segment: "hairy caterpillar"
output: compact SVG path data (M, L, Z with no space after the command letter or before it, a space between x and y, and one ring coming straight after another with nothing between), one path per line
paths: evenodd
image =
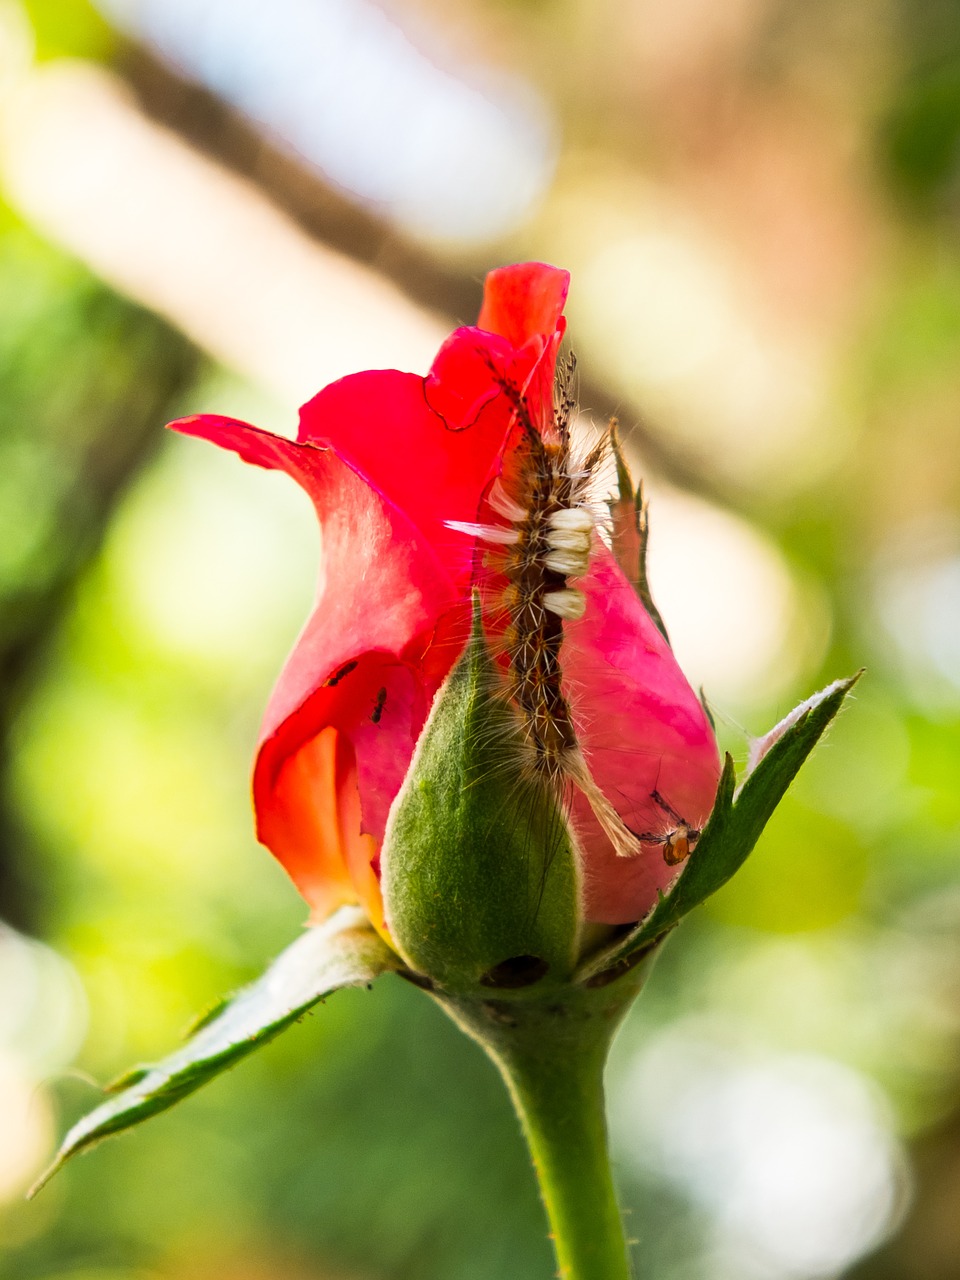
M591 502L591 481L610 448L608 433L581 458L576 457L571 434L575 362L570 356L564 364L553 417L539 429L524 390L492 370L509 401L520 440L509 456L509 465L488 490L487 502L498 523L448 522L450 527L497 549L497 568L504 582L501 605L505 614L504 649L508 663L511 696L520 713L530 751L529 767L560 793L571 783L582 792L619 856L639 854L643 838L629 829L593 778L577 740L570 708L562 686L561 655L564 623L582 617L586 602L575 581L586 574L598 524Z

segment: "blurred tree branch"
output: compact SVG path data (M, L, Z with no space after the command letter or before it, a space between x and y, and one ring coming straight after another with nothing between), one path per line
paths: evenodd
M395 228L325 182L315 171L208 90L181 77L143 46L127 42L118 59L115 69L127 80L143 110L155 121L173 130L202 152L256 184L315 240L384 276L420 306L439 312L454 323L473 324L482 298L482 277L443 263L426 248L401 235ZM722 490L707 457L680 447L641 415L635 406L623 406L581 369L580 404L601 422L617 415L622 421L627 449L664 478L681 487L729 504L732 496Z
M83 573L95 557L119 498L163 440L160 429L178 397L196 377L200 358L195 348L157 318L117 295L26 233L15 232L0 240L0 317L0 468L10 489L0 507L0 918L29 928L44 897L35 868L36 857L20 821L10 781L17 719L30 695Z

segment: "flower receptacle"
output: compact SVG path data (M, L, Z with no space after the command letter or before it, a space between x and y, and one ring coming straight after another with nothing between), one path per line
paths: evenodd
M528 767L529 754L518 717L501 690L502 680L484 634L477 608L469 642L437 696L402 789L393 806L382 851L382 884L387 921L393 943L409 966L449 992L482 994L484 990L519 989L568 980L579 952L580 904L577 863L566 818L550 787Z

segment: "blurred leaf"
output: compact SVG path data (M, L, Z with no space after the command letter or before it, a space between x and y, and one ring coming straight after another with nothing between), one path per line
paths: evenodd
M22 928L36 928L36 894L30 888L39 861L15 811L18 802L4 776L12 750L11 727L30 693L60 622L73 604L77 580L96 553L116 501L156 449L162 433L158 430L173 400L195 376L200 360L195 349L161 320L113 293L77 263L45 244L23 226L0 233L0 914Z
M893 183L901 193L922 208L934 208L956 185L960 160L960 63L952 62L907 82L890 113L882 137L886 163Z
M592 957L581 968L579 978L589 980L608 970L628 966L693 909L723 886L743 864L802 764L838 711L860 674L849 679L837 682L799 706L758 744L763 752L735 794L735 768L728 754L710 819L677 881L644 921L618 944Z
M134 1068L116 1083L119 1093L78 1122L67 1135L52 1166L42 1176L30 1194L39 1190L69 1157L105 1137L130 1127L168 1108L280 1033L326 996L343 987L367 984L388 970L401 968L397 957L368 925L363 911L350 907L342 909L322 925L310 929L274 961L262 977L202 1019L188 1044L158 1064Z
M109 25L89 0L25 0L25 7L34 29L37 57L41 60L65 56L105 60L114 53L118 40Z
M44 628L64 589L97 548L112 502L145 460L153 454L162 436L157 427L170 402L196 374L199 359L193 348L154 316L116 296L74 263L46 247L27 232L16 231L0 241L0 663L15 661L6 648L36 650L35 628Z
M791 788L765 828L764 856L748 860L737 875L704 905L711 918L735 927L749 927L769 933L788 933L827 928L847 919L859 907L870 863L862 835L856 827L799 803Z

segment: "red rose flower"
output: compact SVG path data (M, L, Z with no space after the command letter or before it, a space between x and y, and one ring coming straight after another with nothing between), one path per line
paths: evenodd
M265 717L253 778L258 836L283 864L319 920L343 903L359 901L389 938L390 912L381 895L381 848L390 808L400 789L435 697L468 639L472 590L480 588L486 629L498 652L504 686L530 743L531 759L562 797L579 865L583 920L617 925L643 917L672 878L711 810L719 775L717 747L705 712L606 539L588 483L594 460L572 463L564 406L554 404L554 380L569 275L542 264L522 264L490 273L478 325L453 332L426 377L389 370L352 374L324 389L302 409L296 443L232 419L204 414L171 424L179 431L213 440L255 465L287 471L314 501L323 534L317 604L278 681Z

